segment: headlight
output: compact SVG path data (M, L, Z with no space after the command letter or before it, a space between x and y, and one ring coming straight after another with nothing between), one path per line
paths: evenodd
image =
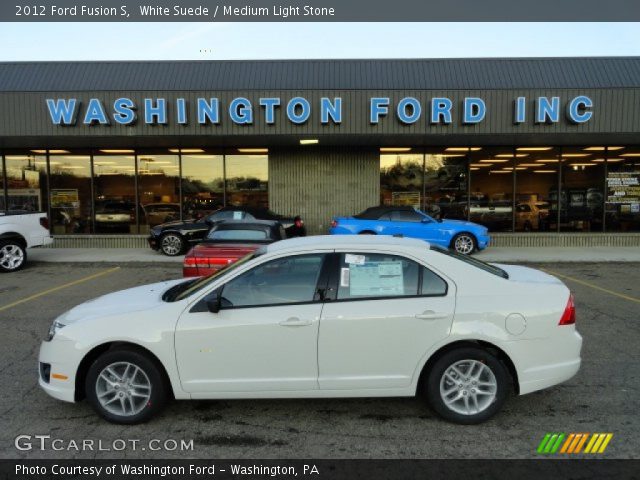
M65 325L56 320L54 320L49 329L47 334L46 341L51 341L59 330L65 327Z

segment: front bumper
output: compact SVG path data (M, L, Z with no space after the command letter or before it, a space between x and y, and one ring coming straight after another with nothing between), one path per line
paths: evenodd
M481 236L477 236L476 241L477 239L477 246L478 250L482 250L488 247L490 243L490 236L488 235L479 235Z
M154 250L158 250L160 249L160 245L159 238L151 235L147 239L147 241L150 247Z
M75 402L75 393L76 375L78 363L73 354L74 351L72 342L68 341L58 340L55 339L48 342L42 342L40 349L39 358L40 365L38 369L39 383L40 387L48 394L57 399L69 402ZM42 364L50 366L46 369L42 368ZM48 376L43 373L48 369Z

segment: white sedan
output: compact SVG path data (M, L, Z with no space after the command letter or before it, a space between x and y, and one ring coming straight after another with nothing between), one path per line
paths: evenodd
M447 420L467 424L483 422L499 411L509 393L524 394L565 382L579 371L582 340L575 327L575 310L571 293L559 279L531 268L487 264L414 239L377 236L322 236L291 239L265 246L210 277L163 282L112 293L77 306L56 319L40 349L40 386L52 396L71 403L86 398L100 415L112 422L129 424L149 420L170 398L190 399L350 397L404 397L423 393L430 407Z

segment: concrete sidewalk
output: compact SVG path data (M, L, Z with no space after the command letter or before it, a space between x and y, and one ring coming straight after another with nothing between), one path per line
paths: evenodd
M640 247L594 247L588 248L566 247L525 248L521 247L491 247L473 256L479 259L490 262L529 262L533 263L558 262L570 263L575 262L640 262ZM110 249L88 248L49 248L45 249L28 249L29 262L87 263L182 263L183 256L169 257L147 248L139 249L114 248Z

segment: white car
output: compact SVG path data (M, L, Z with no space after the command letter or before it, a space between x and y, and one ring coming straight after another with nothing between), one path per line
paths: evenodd
M54 241L50 233L47 214L40 212L10 211L8 212L0 212L0 273L17 271L25 266L27 259L27 248L49 245Z
M73 403L86 397L99 414L111 422L134 423L146 420L159 411L167 399L211 399L344 397L404 397L424 393L430 406L446 420L467 424L483 422L500 410L510 390L522 395L566 381L579 370L582 339L575 327L575 312L572 295L561 281L540 271L518 266L490 265L414 239L379 236L315 236L282 241L263 247L210 277L163 282L113 293L77 306L56 319L40 349L40 386L53 397Z

